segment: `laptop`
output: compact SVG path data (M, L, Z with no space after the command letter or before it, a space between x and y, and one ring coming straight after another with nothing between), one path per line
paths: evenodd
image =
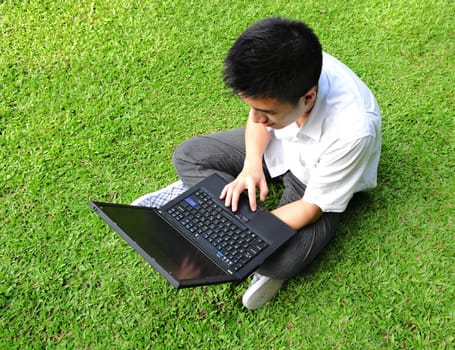
M251 211L247 195L243 192L240 197L237 212L232 212L218 197L227 182L214 173L160 208L154 208L90 201L89 205L107 224L119 234L150 264L168 281L177 289L224 283L240 283L253 272L295 234L294 230L265 209L259 206L255 212Z

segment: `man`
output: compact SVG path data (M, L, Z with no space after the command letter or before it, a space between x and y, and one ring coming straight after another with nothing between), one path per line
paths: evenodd
M257 271L242 299L244 305L250 309L256 309L272 299L280 289L285 281L299 274L321 251L333 236L341 215L355 192L367 190L375 187L381 144L381 124L379 107L371 91L352 71L339 61L323 52L318 39L311 29L302 22L278 18L266 18L246 29L231 47L225 60L224 78L225 84L251 108L244 128L190 139L181 144L175 151L173 160L176 171L185 186L191 186L215 172L229 182L219 196L231 210L236 211L240 193L247 189L251 209L256 210L256 194L258 190L260 200L264 200L268 192L268 183L273 180L283 182L284 188L278 208L271 212L297 231L296 235ZM168 194L179 189L179 184L174 184L157 194Z

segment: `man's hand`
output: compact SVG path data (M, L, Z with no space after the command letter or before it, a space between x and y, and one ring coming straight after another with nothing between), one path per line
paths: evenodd
M262 169L262 164L261 167L251 167L245 166L242 171L235 180L225 186L220 195L220 199L224 199L227 207L231 206L232 211L237 211L240 194L246 189L248 193L250 207L252 211L256 211L257 207L256 200L256 189L259 188L259 197L261 201L264 201L268 192L268 188L265 176Z

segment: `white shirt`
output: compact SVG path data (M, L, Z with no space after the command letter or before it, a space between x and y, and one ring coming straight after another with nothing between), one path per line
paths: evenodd
M377 171L381 147L381 119L379 107L373 94L363 82L345 65L330 55L324 53L322 70L318 85L318 91L315 104L307 120L300 128L294 123L280 130L270 130L272 137L264 155L265 161L272 178L281 175L289 170L307 186L304 196L304 200L317 205L325 212L343 212L355 192L366 190L376 187L377 181Z

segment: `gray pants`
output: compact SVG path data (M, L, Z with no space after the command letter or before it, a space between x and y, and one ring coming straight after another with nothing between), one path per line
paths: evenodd
M191 186L213 173L217 173L228 182L233 181L243 168L245 153L244 128L199 137L195 137L184 142L175 150L173 158L174 166L178 175L185 185ZM289 279L302 272L307 265L320 253L333 236L341 215L340 213L324 213L317 222L306 226L297 232L297 234L259 268L257 272L266 276L276 279ZM290 171L278 178L284 185L284 189L279 206L301 199L307 187L295 177ZM271 180L268 172L264 163L264 171L268 180Z

